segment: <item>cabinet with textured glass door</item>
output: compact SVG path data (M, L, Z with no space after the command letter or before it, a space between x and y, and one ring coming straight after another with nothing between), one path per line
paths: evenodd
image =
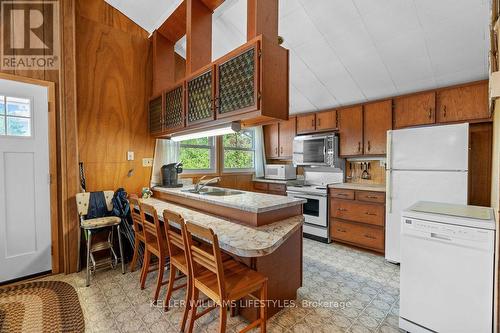
M215 71L214 66L211 64L199 70L187 78L185 82L186 88L186 126L195 125L215 120L214 94L215 90L214 88L215 82Z
M259 36L215 61L216 81L215 87L216 97L216 120L241 121L245 125L250 126L263 123L268 123L274 120L284 120L288 118L289 103L288 88L289 79L288 74L288 50L284 49L274 41Z
M163 95L161 94L150 99L148 107L149 107L149 131L151 135L161 134L163 130L163 115L164 117L163 108Z
M185 92L184 85L184 81L167 90L164 94L164 105L163 128L163 132L172 132L185 126L184 98Z
M259 110L259 84L258 80L259 58L259 46L257 42L255 43L247 44L244 48L239 48L220 59L216 63L216 104L217 118L223 118L234 115Z

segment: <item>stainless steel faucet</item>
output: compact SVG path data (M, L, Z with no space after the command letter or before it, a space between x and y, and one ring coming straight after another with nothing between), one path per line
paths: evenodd
M219 177L215 177L205 181L205 182L202 183L202 180L207 176L204 176L199 179L198 183L196 183L194 188L195 192L200 192L203 188L209 184L218 182L222 179Z

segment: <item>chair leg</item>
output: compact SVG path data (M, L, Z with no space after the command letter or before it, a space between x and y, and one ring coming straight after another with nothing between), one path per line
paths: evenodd
M167 291L165 301L164 310L167 311L168 311L169 307L169 304L174 286L175 280L176 271L177 271L176 267L171 264L173 263L170 263L169 278Z
M125 274L125 267L123 251L122 240L120 230L120 226L118 223L117 228L118 237L120 254L121 264L122 274Z
M221 304L221 306L219 306L220 317L219 318L219 332L221 333L225 333L226 329L227 317L227 310L224 304Z
M260 325L260 332L262 333L266 333L267 310L267 281L265 281L262 286L260 292L260 300L264 302L264 304L261 304L260 313L261 324Z
M193 285L192 296L190 302L191 302L190 319L189 325L188 328L188 333L192 333L194 328L194 322L196 319L197 309L199 294L199 290L195 287Z
M154 302L156 305L159 295L160 291L162 286L164 270L165 270L165 257L161 256L159 259L158 266L158 270L157 283L154 295Z
M91 233L88 229L87 232L87 260L86 279L86 286L88 287L90 284L90 266L91 258L90 260L91 248Z
M134 272L136 268L137 261L139 252L140 241L136 238L134 240L134 251L132 260L130 264L130 272Z
M145 284L149 269L150 262L151 256L150 252L146 249L145 251L141 277L140 282L141 282L141 286L140 287L142 291L145 287Z
M191 308L190 304L192 292L192 289L191 282L188 275L187 280L186 292L185 303L185 307L183 315L183 317L181 325L181 332L184 332L188 317L189 312Z

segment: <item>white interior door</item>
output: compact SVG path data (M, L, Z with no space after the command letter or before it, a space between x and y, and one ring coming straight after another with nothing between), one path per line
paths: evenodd
M388 171L387 174L388 187L386 209L386 227L385 250L385 256L388 261L400 263L401 216L403 211L418 201L430 201L460 204L467 204L467 194L468 172L419 171Z
M29 275L51 270L51 238L50 205L49 147L48 132L48 88L30 84L0 79L0 283Z

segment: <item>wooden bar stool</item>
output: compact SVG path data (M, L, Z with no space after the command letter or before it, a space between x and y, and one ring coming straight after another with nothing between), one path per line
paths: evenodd
M227 316L226 306L232 302L237 301L248 295L255 298L252 293L258 291L261 303L259 318L239 332L246 332L259 325L261 333L266 333L267 307L267 277L232 259L224 262L222 260L217 236L212 230L187 222L186 227L186 243L188 259L193 275L191 282L192 294L190 302L190 320L188 332L193 332L194 321L218 306L220 312L219 327L219 332L225 332L226 328ZM200 291L216 303L216 306L210 307L197 314L197 310ZM192 235L211 242L211 252L209 252L193 243Z
M148 273L155 269L150 270L151 256L153 255L158 258L158 274L156 287L154 295L154 302L156 303L162 286L168 282L163 282L163 276L168 252L165 239L162 231L162 227L158 218L156 210L153 206L140 202L139 203L141 219L143 222L143 227L145 243L145 249L144 260L141 275L141 289L145 289L145 283ZM152 217L153 222L146 221L145 214L147 214Z
M139 251L141 243L145 246L145 242L143 222L140 214L134 209L139 209L139 199L137 195L131 194L129 199L131 215L133 220L134 238L134 251L132 260L130 266L130 270L131 272L135 271L138 258L139 254Z
M170 264L169 279L165 303L165 311L168 311L170 300L173 292L187 286L185 302L186 306L184 312L181 324L181 332L184 332L185 327L189 310L188 303L191 297L190 278L192 278L191 268L188 262L185 239L186 233L185 221L181 215L177 213L167 210L163 210L163 216L164 226L168 249L170 257ZM175 281L183 277L180 273L177 277L176 274L178 271L184 274L187 278L187 283L178 286L174 286ZM180 230L180 234L173 229L170 225L170 221L178 225Z

